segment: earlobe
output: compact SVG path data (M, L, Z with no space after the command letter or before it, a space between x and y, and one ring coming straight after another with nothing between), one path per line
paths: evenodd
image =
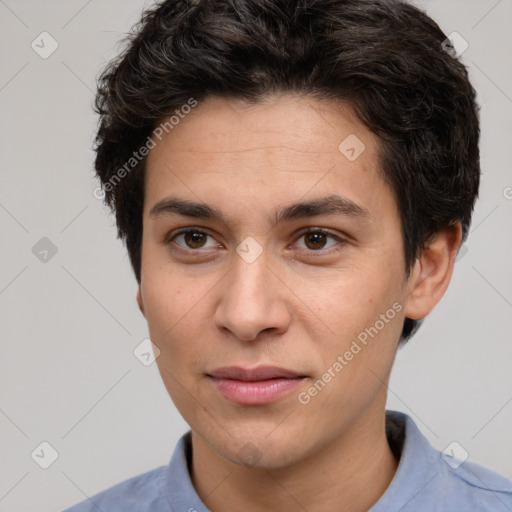
M140 286L139 286L136 297L139 308L142 314L145 316L144 308L144 304L143 304Z
M423 251L420 257L416 260L408 280L408 294L405 300L405 317L413 319L423 318L429 314L440 300L444 294L452 277L455 260L461 241L462 233L460 222L439 231Z

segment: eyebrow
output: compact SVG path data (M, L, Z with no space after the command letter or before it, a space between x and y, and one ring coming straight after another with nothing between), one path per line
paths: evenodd
M275 215L275 224L295 219L324 215L334 215L355 218L366 218L370 217L370 212L365 208L357 204L348 198L338 195L332 195L326 197L305 202L298 202L279 209ZM195 202L170 196L156 203L151 209L149 213L150 217L157 217L163 215L171 215L175 214L195 218L217 220L227 224L226 216L217 208L205 203Z

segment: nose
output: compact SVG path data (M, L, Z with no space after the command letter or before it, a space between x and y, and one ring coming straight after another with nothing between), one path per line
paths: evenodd
M234 255L233 268L222 281L221 297L215 313L215 323L219 329L228 331L241 341L253 341L264 332L268 333L279 334L285 333L290 324L291 316L288 306L288 297L291 292L287 288L278 272L270 267L265 251L254 261L249 263L237 255Z

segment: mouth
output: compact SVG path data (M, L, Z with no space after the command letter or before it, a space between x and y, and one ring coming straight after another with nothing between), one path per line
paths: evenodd
M273 366L264 366L253 369L248 369L234 366L219 368L206 374L215 387L225 398L232 402L243 405L260 405L274 402L282 398L303 382L306 376L290 370Z

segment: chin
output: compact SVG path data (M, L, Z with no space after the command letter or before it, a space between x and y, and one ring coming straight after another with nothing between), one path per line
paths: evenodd
M210 446L221 456L232 463L246 468L275 469L283 468L292 464L304 455L306 448L303 437L294 432L293 434L283 429L280 433L274 432L269 435L265 428L258 432L250 431L245 432L241 429L237 432L236 439L227 434L219 441L208 439Z

